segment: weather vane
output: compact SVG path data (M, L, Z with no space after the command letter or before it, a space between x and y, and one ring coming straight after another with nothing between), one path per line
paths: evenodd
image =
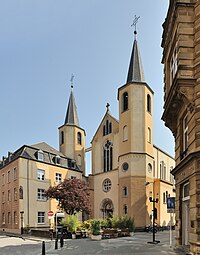
M140 17L139 15L138 18L135 14L135 17L131 26L131 27L134 26L135 27L134 34L137 34L136 27L137 24Z
M74 75L72 73L70 81L71 83L71 88L73 88L73 83Z

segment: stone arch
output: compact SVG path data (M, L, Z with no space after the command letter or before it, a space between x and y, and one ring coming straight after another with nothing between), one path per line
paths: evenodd
M113 215L114 210L114 206L112 200L108 198L105 199L101 202L100 209L103 215L102 214L103 218L103 219L107 219L112 217Z

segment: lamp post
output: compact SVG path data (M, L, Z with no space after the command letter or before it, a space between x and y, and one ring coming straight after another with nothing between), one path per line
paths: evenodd
M154 244L160 243L160 241L155 240L155 231L156 233L155 224L155 218L156 212L155 203L158 203L158 198L153 197L155 196L155 186L154 188L155 183L154 182L146 182L146 186L150 184L151 183L153 184L153 192L152 197L149 197L149 201L153 203L153 210L152 208L153 216L153 241L151 242L149 242L147 243Z
M24 211L20 211L21 221L21 236L24 232L23 223L24 215Z

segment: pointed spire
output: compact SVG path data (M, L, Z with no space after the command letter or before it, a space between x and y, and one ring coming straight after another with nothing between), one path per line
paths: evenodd
M135 26L134 35L134 40L132 52L130 62L127 78L127 83L130 82L145 82L144 74L143 69L142 63L141 59L137 42L137 40L136 35L137 37L136 25L138 21L139 17L136 17L136 14L132 25L130 26Z
M66 125L69 124L79 126L79 121L77 112L77 108L75 103L75 99L73 93L73 77L74 79L73 73L70 82L71 80L71 91L69 100L68 105L66 116L64 124Z

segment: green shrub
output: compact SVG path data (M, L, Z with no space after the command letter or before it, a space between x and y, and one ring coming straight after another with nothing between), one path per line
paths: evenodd
M75 233L77 229L77 228L81 226L81 223L78 219L76 215L69 215L64 219L63 219L61 223L65 226L67 226L68 230L73 233Z
M101 231L101 221L96 219L92 219L94 220L91 220L91 234L96 235L100 235L101 234L100 229Z

